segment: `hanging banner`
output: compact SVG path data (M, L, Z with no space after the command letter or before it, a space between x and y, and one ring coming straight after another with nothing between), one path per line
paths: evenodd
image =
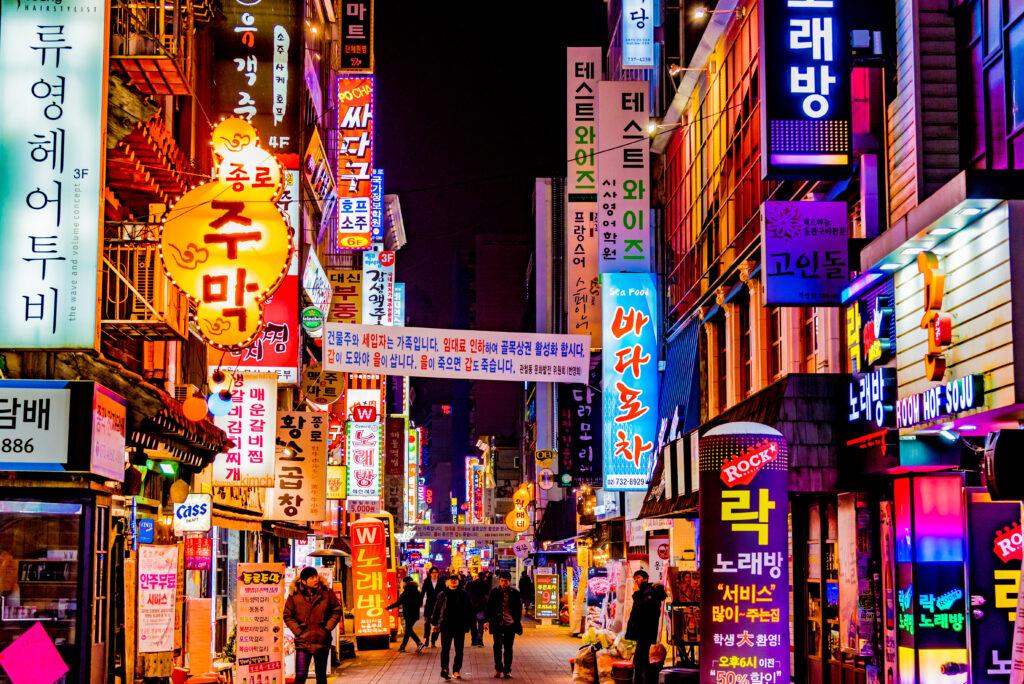
M184 570L211 570L213 565L212 538L208 537L197 537L191 536L185 538L184 542L185 562Z
M237 353L227 353L219 366L225 368L239 368L251 371L277 373L279 385L295 385L298 381L298 366L299 350L298 319L299 275L286 275L278 288L266 301L264 309L265 324L256 340L249 346ZM221 359L221 352L215 351L209 354L209 359Z
M374 64L374 22L373 0L340 0L341 24L341 46L340 50L341 60L340 71L372 71Z
M649 578L651 582L666 583L668 578L667 573L670 561L670 548L668 536L656 536L652 535L648 538L649 560Z
M568 155L565 222L566 220L566 284L568 296L567 311L567 332L591 335L591 348L601 347L600 318L600 286L598 282L597 186L595 159L597 84L601 77L602 63L601 47L568 47L567 52L567 145Z
M268 147L276 154L289 153L298 155L301 151L300 116L300 91L302 79L302 6L290 0L264 0L254 3L249 0L227 0L222 5L223 18L211 24L211 44L214 50L211 93L213 120L232 115L244 118L260 130Z
M283 660L285 585L285 565L274 563L238 563L237 596L235 602L237 632L235 656L235 684L248 684L255 681L284 681Z
M405 376L560 383L578 383L588 376L590 359L590 340L588 336L532 333L517 333L364 325L357 326L328 323L325 327L325 368L332 370Z
M0 90L9 100L0 119L0 160L4 180L0 195L0 241L5 246L0 259L0 316L7 323L0 334L0 348L49 349L98 347L97 292L105 164L107 59L109 3L94 0L67 0L62 4L5 0L0 5Z
M395 252L370 250L363 253L362 288L362 324L366 325L391 326L395 324L394 315Z
M605 273L602 277L602 317L604 345L602 351L603 391L603 426L602 443L604 488L613 491L647 491L658 426L658 379L657 375L658 333L657 291L653 274Z
M168 652L174 650L174 636L176 621L175 609L177 597L178 559L178 549L177 545L155 546L145 544L138 547L138 608L137 613L138 653Z
M332 297L330 307L327 313L327 321L332 322L352 324L359 324L363 322L362 305L362 270L328 270L327 274L332 286Z
M594 357L591 361L590 379L587 385L577 384L573 385L559 384L557 390L559 421L558 439L559 449L559 463L558 470L562 486L573 487L581 485L600 486L603 481L601 438L602 434L602 414L601 395L595 388L600 387L601 379L600 359Z
M702 600L703 604L700 644L702 684L717 684L724 681L756 681L784 684L790 681L790 660L788 554L788 448L780 432L758 423L728 423L712 429L701 437L699 445L700 498L700 543Z
M372 245L372 186L371 181L374 165L374 81L372 75L350 76L338 77L338 106L339 112L338 151L338 221L336 247L343 249L369 249Z
M346 427L347 439L346 443L347 471L348 478L347 497L348 501L379 501L381 497L382 481L381 482L382 427L380 423L367 423L347 422Z
M421 524L416 526L416 539L473 541L483 544L502 542L509 542L515 539L515 534L504 525L483 523L474 524L440 523L438 524Z
M232 404L227 416L214 416L214 423L223 430L235 444L230 450L214 457L212 485L220 486L273 487L277 414L277 378L276 374L239 372L232 374L231 386Z
M848 210L845 202L791 201L767 201L762 206L762 225L761 254L766 306L839 306L842 292L849 283L849 247Z
M599 255L598 269L602 273L619 271L642 273L651 272L653 249L651 240L649 184L650 180L647 96L649 84L639 81L599 81L598 86L597 149L605 152L596 156L596 171L598 190L598 232Z
M395 520L400 523L404 521L406 454L407 443L406 434L406 419L402 417L387 417L385 423L383 500L385 510L392 514Z
M265 519L300 523L324 521L326 513L327 428L328 414L322 411L278 413L277 420L276 448L273 487L266 491Z
M387 597L387 591L385 587L385 577L388 570L385 524L382 520L371 518L362 518L350 525L350 544L352 551L352 579L354 591L355 604L352 608L356 636L370 636L387 634L390 630L388 613L385 609Z
M653 68L655 64L654 31L655 25L655 15L659 10L655 0L623 0L621 19L621 51L623 68Z

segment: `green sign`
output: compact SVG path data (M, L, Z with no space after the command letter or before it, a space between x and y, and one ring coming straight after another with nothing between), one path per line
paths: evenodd
M322 328L324 316L321 310L315 307L311 306L303 309L301 316L301 324L306 331L312 333L318 331Z
M559 575L538 572L534 577L535 591L535 617L539 619L544 618L550 618L557 619L559 615Z

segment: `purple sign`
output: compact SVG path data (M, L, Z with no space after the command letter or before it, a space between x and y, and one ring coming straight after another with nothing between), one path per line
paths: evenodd
M559 472L562 477L562 485L574 487L583 484L598 486L602 483L602 413L601 394L593 389L599 386L601 381L600 359L592 357L589 384L561 384L557 385L559 421L558 445L559 449Z
M784 436L770 427L755 423L738 422L717 426L701 437L699 449L701 534L700 541L703 606L701 625L701 684L718 684L722 682L760 682L764 684L789 684L790 657L787 513L788 450Z
M761 256L764 272L766 306L838 306L841 301L841 293L849 283L849 236L847 208L845 202L767 201L762 208Z

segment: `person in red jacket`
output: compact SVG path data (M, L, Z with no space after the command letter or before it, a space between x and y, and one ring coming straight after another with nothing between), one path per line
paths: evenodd
M296 651L296 673L294 684L305 684L311 662L315 665L316 684L328 684L327 671L331 640L331 633L343 617L342 605L332 590L324 584L315 568L306 567L300 573L285 604L284 613L285 624L293 634Z

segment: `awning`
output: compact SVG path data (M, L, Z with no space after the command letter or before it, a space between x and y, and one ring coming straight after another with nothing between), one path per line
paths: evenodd
M666 371L662 375L662 381L659 399L660 419L665 426L663 443L669 443L697 427L699 420L699 342L700 324L696 317L688 320L668 342L666 348Z
M687 435L664 446L657 461L646 496L643 502L639 518L675 517L687 517L695 514L699 501L698 483L693 481L695 470L693 463L697 455L692 452L690 435Z
M575 499L571 498L558 501L552 501L548 503L543 517L537 529L536 538L537 542L567 539L576 535L576 516Z
M262 520L260 519L215 509L212 515L212 524L217 527L241 531L254 532L263 532Z
M301 541L306 541L308 537L312 532L311 528L294 524L264 521L262 530L266 532L284 539L291 539Z

